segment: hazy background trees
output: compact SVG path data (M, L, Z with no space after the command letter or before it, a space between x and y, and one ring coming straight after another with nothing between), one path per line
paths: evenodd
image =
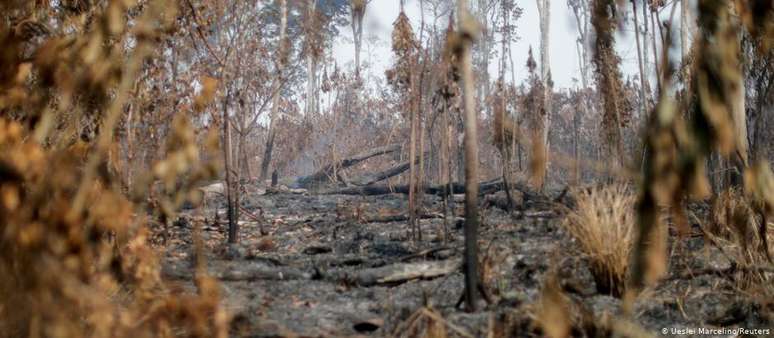
M123 185L129 190L153 161L163 155L163 147L174 113L200 104L202 113L193 117L199 139L211 129L220 132L224 173L233 219L239 219L240 193L249 185L268 183L274 172L281 184L292 184L295 177L309 174L326 165L367 149L399 142L403 149L393 156L376 158L342 170L334 169L334 184L349 185L351 177L408 162L410 173L389 177L385 183L424 185L464 181L463 123L459 71L448 51L448 34L457 27L455 2L447 0L418 0L395 4L406 9L403 16L384 19L376 11L381 4L361 0L225 1L186 0L182 3L174 30L162 38L153 58L144 63L116 133L121 149L116 156ZM514 182L531 178L538 186L552 189L637 170L648 151L641 140L645 122L655 107L666 65L662 63L665 43L671 36L680 55L677 72L672 73L673 91L687 115L691 114L696 41L705 33L696 22L696 2L631 1L625 6L613 6L611 1L571 0L554 1L536 0L528 14L517 1L474 0L468 6L479 27L480 37L472 47L481 182L503 176ZM766 40L741 28L740 60L744 89L737 104L735 122L748 144L735 160L711 155L708 172L716 189L738 180L738 172L752 159L771 159L772 75L771 51L763 48ZM568 20L577 31L570 39L577 64L576 82L556 84L552 72L552 42L562 30L550 24L557 16ZM64 12L75 10L57 6L34 21L7 13L4 18L29 34L76 33L88 28L88 12L80 23L65 20ZM86 119L71 122L72 134L89 141L97 132L95 122ZM386 33L403 26L402 44L390 55L375 55L397 41ZM341 63L336 51L350 44L354 51L353 63ZM522 14L537 15L538 27L521 27ZM538 45L515 49L524 36L537 37ZM395 24L388 27L369 27L374 17ZM195 99L203 94L218 103L204 105ZM747 19L732 12L732 22L744 24ZM620 45L634 46L623 57ZM507 125L507 135L496 134Z

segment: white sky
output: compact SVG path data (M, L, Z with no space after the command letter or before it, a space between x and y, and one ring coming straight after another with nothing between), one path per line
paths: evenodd
M573 86L573 78L580 79L577 53L575 43L577 36L574 17L565 0L552 0L551 5L550 54L551 71L556 88L567 88ZM371 64L370 75L383 79L384 70L392 64L392 53L390 47L392 24L399 14L399 0L373 0L368 6L364 21L364 44L361 57L362 62ZM523 9L522 17L515 23L521 40L511 46L518 82L525 80L527 52L531 45L537 59L539 52L539 22L535 0L522 0L517 2ZM624 76L638 73L636 44L633 38L633 31L617 38L617 49L623 63L622 68ZM346 69L353 69L354 47L352 40L351 27L341 27L342 34L333 45L333 56L338 63ZM419 26L419 0L407 0L405 8L416 34ZM497 62L493 61L490 74L495 75ZM375 43L369 42L369 37L375 37ZM431 20L426 17L426 24ZM633 29L630 25L626 29Z

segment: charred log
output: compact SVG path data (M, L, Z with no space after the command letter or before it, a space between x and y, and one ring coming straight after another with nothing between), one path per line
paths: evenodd
M318 171L308 176L299 177L294 185L294 186L300 188L307 188L327 181L333 178L335 169L344 169L358 164L370 158L395 152L400 150L400 144L392 144L375 148L362 153L357 154L351 157L343 159L335 163L328 164Z

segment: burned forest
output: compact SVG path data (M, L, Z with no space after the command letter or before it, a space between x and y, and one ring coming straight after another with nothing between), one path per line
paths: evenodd
M455 337L774 337L774 2L767 0L0 0L0 338Z

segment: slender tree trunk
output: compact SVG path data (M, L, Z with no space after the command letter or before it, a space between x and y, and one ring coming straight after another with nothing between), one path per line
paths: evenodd
M522 153L521 142L515 136L512 140L512 150L514 153L512 158L517 158L517 163L519 171L523 170L522 161ZM511 72L512 84L515 89L516 83L516 74L515 67L512 55L513 55L511 48L508 48L508 56L510 67ZM513 126L513 130L518 130L518 121L520 118L518 112L514 112L514 115L512 120Z
M643 53L643 66L644 70L646 87L645 89L648 94L648 100L650 100L652 94L649 83L650 69L649 49L648 38L650 34L649 23L647 12L647 2L643 0L642 5L642 16L643 26L644 30L642 39Z
M637 10L636 0L631 0L632 7L634 20L635 30L635 36L637 51L638 61L640 76L640 83L641 83L639 92L641 108L641 117L644 121L648 109L645 93L645 72L643 62L643 55L641 50L640 37L640 32L638 19Z
M367 0L351 0L351 7L352 13L351 24L353 32L353 37L355 49L355 76L360 77L360 55L362 44L362 24L367 4Z
M420 115L420 121L418 121L419 143L419 166L418 171L416 199L416 209L415 214L422 213L424 197L424 189L426 176L425 173L425 131L424 122ZM422 240L421 231L419 222L417 224L419 232L419 240Z
M541 76L541 80L545 83L547 79L550 67L549 62L549 47L548 49L550 33L550 0L536 0L539 15L540 25L540 54Z
M234 189L232 177L231 129L228 111L229 101L229 92L225 96L223 106L223 117L224 143L224 158L225 184L227 203L228 233L228 243L238 243L238 224L236 212L236 207L234 204Z
M317 84L317 69L318 67L316 58L310 53L306 57L307 71L307 75L306 96L305 111L307 116L312 116L318 113L319 110Z
M489 73L489 60L491 52L491 31L488 18L488 7L487 0L478 0L481 19L481 26L483 34L480 40L480 46L481 56L479 73L480 71L480 79L479 83L481 88L479 101L481 105L486 111L487 116L491 113L489 104L485 104L485 100L489 98L491 91L491 81Z
M471 46L475 38L475 32L467 31L473 25L469 20L473 20L468 11L466 0L458 0L458 12L460 16L459 24L461 37L461 48L457 48L459 67L462 73L461 79L463 91L464 117L465 177L465 299L467 311L473 312L477 310L477 300L479 295L478 272L478 172L478 158L477 115L475 110L474 83L472 68Z
M306 46L309 51L306 54L307 81L306 90L305 115L308 117L316 115L319 111L319 107L318 66L319 55L315 54L310 46ZM307 20L317 20L317 7L316 9L317 1L315 0L308 0L307 13ZM307 38L306 43L319 43L308 38ZM306 35L313 35L313 32L307 32ZM338 93L336 97L334 101L338 99Z
M465 162L464 141L463 137L459 137L459 135L464 135L464 123L463 116L458 116L457 127L456 148L456 161L457 163L456 168L457 178L456 176L457 182L465 182ZM462 111L461 114L465 114Z
M681 0L681 26L680 30L681 38L681 56L682 74L684 81L684 88L686 93L691 93L691 68L688 63L689 61L689 57L691 29L690 7L688 0Z
M542 123L542 130L540 130L540 135L543 148L543 160L541 171L543 175L548 172L550 147L549 142L549 131L551 123L552 107L552 95L553 87L551 77L549 52L550 24L550 0L536 0L540 19L540 42L541 48L540 53L541 75L541 79L544 86L543 100L545 112ZM545 183L545 177L540 177L540 189L542 189Z
M580 109L576 109L573 118L573 146L574 168L573 179L576 184L580 182L581 178L580 153L580 132L582 116L588 116L589 112L590 99L588 94L589 90L589 75L590 63L589 65L590 46L588 30L589 24L589 13L588 0L579 1L572 6L572 8L579 32L579 37L576 43L581 78Z
M126 131L127 147L127 163L125 173L125 179L126 187L128 191L132 191L133 177L134 156L135 154L133 136L133 112L136 106L130 105L128 110Z
M417 210L416 204L417 186L417 167L415 161L410 161L409 188L409 226L411 230L411 237L415 240L421 239L421 233L417 226L416 212ZM410 114L410 135L409 156L410 160L416 158L417 134L418 112L416 100L416 97L412 97L409 104ZM412 88L416 89L413 83ZM415 96L415 92L410 95ZM414 77L412 74L412 83Z
M687 60L688 43L688 24L689 2L686 0L680 0L681 4L680 30L681 58L681 62L684 68Z
M651 10L650 20L651 22L651 31L652 29L651 37L653 48L653 54L655 63L656 77L656 81L657 87L654 93L659 93L661 89L661 73L659 64L658 59L659 61L658 52L656 38L656 33L657 21L655 18L655 12ZM660 25L659 28L660 31Z
M276 135L276 121L278 118L278 114L281 95L277 93L272 100L271 119L269 126L269 135L268 135L261 167L260 181L263 182L268 178L272 157ZM287 5L287 0L279 0L281 9L280 32L279 46L278 51L277 70L280 75L284 70L284 66L286 54L287 23L288 10Z
M451 175L450 144L451 143L449 130L450 128L448 114L449 116L449 107L444 99L443 108L443 127L441 145L441 158L440 171L441 181L440 183L444 185L445 189L443 197L444 229L444 242L449 241L449 221L448 219L450 207L451 187L452 179Z
M249 169L247 151L247 116L246 112L243 107L240 106L240 127L238 131L238 143L236 157L237 155L237 165L239 176L249 178L251 177Z
M276 134L275 127L273 123L270 124L269 132L265 146L264 150L264 154L262 159L260 181L262 182L266 180L268 176L270 165L272 158L273 151Z
M764 159L768 151L769 145L764 140L764 131L769 129L766 128L768 114L769 115L774 110L771 104L774 104L774 100L769 100L765 99L770 95L771 88L763 88L763 82L758 82L758 86L755 90L757 98L756 99L757 105L756 109L757 115L755 119L754 128L753 143L751 147L751 152L752 160L757 161ZM768 87L774 86L772 82L774 78L770 78Z
M573 155L574 159L573 174L573 180L576 185L580 182L580 167L579 163L580 159L580 132L579 134L580 125L581 111L584 117L588 115L588 103L587 95L589 82L588 79L588 71L589 67L588 60L588 11L587 2L581 0L577 6L573 6L573 11L579 31L579 37L576 43L580 73L581 73L580 109L576 109L573 118Z

